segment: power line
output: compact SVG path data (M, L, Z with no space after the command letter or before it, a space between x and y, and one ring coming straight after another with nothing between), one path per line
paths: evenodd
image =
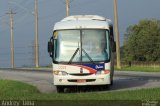
M31 15L31 11L27 10L29 9L25 7L20 4L19 4L15 2L9 2L20 8L17 9L18 14L17 18L19 16L21 16L17 23L18 23L24 20L24 18L28 16L30 13ZM26 2L25 1L25 3L26 3Z
M1 15L0 18L3 17L7 16L5 15Z

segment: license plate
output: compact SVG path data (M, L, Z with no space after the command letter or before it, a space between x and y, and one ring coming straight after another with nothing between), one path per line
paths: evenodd
M79 83L83 83L87 81L84 79L80 79L76 81Z

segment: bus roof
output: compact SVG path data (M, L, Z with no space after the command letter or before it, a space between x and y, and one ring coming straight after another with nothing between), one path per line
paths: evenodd
M63 19L59 22L56 23L53 30L57 30L70 29L109 29L109 26L112 26L112 24L111 20L105 18L97 15L76 15L74 16L70 16Z

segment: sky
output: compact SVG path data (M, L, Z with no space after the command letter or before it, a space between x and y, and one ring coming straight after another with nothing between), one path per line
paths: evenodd
M30 66L34 65L34 58L35 50L34 52L35 34L35 27L34 4L34 0L0 0L0 67L11 67L11 60L10 37L10 27L9 16L5 13L9 12L9 8L13 10L16 14L13 16L14 22L14 36L15 58L15 63L16 67ZM39 12L39 52L40 56L39 57L40 65L44 66L52 63L47 52L47 43L52 34L54 24L64 18L66 14L65 11L65 0L38 0ZM128 26L136 24L143 19L160 19L160 0L117 0L118 19L119 23L120 45L122 46L123 44L125 31ZM98 15L103 16L110 19L114 22L113 7L113 0L70 0L70 15Z

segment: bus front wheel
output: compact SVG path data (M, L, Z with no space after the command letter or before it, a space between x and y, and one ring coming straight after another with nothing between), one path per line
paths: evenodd
M64 91L64 87L62 86L56 86L57 93L63 93Z
M113 83L113 80L112 78L110 86L111 85L112 87Z

